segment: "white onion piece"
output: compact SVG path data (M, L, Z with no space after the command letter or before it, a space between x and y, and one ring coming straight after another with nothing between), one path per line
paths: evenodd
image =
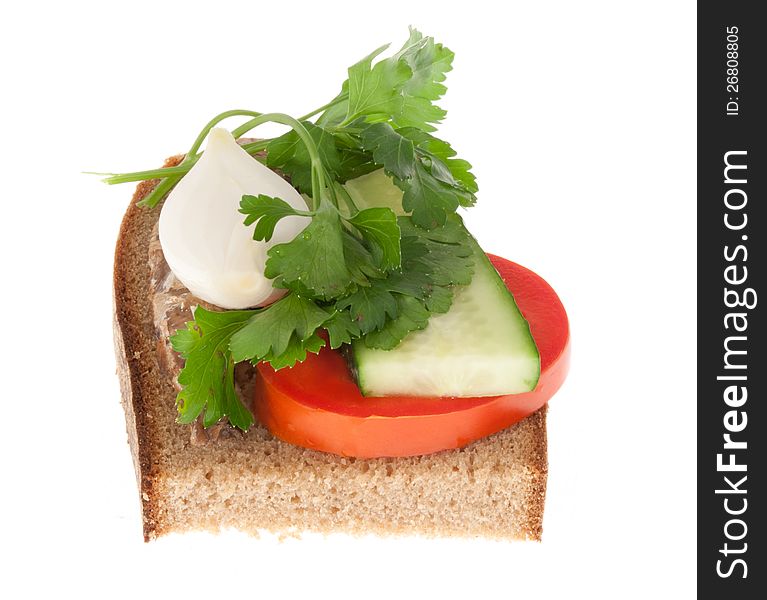
M177 278L195 295L201 299L226 309L238 309L267 305L285 294L285 290L273 288L272 281L263 275L268 249L273 245L290 241L310 222L308 217L288 216L279 221L270 242L252 240L254 226L243 226L244 215L238 212L242 194L266 195L280 198L298 210L306 210L307 206L300 194L286 181L246 153L226 129L216 128L210 132L205 153L175 187L163 205L159 221L159 238L166 261Z

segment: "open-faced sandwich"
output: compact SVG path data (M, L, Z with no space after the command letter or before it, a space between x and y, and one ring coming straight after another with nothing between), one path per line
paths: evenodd
M192 529L295 532L305 530L453 535L540 539L547 474L546 403L564 381L568 365L569 335L567 316L554 291L536 274L506 259L485 254L456 211L474 205L478 188L469 164L433 132L446 113L433 103L442 96L453 53L413 29L402 49L384 59L385 45L350 67L339 94L326 105L301 117L244 110L226 111L208 122L186 154L169 159L161 170L107 176L108 183L141 181L122 224L116 252L114 285L116 349L128 433L140 488L145 538ZM288 132L273 139L260 139L255 128L266 123L284 124ZM223 128L225 119L248 119L232 130Z

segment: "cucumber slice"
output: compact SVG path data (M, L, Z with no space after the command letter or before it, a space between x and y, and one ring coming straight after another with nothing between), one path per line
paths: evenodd
M411 333L398 347L388 351L368 348L361 339L352 344L352 356L358 385L365 396L404 395L446 397L476 397L527 392L535 389L540 373L540 357L527 322L519 311L512 295L479 245L475 242L475 273L469 285L456 288L453 304L446 314L432 316L426 329Z
M343 185L360 210L372 207L390 207L396 215L404 215L402 204L403 193L385 173L383 169L379 169L370 173L348 181Z

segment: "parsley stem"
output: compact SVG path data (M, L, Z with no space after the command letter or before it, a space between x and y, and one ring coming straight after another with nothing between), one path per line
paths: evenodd
M305 126L298 120L284 113L264 113L250 120L232 131L233 137L238 138L258 126L268 122L283 124L294 130L306 148L311 161L312 190L313 210L319 208L321 201L321 195L325 188L325 170L317 146Z
M298 119L300 121L304 121L316 115L329 109L347 99L348 99L348 93L342 93L333 100L322 106L303 116Z
M335 189L342 198L346 204L350 211L350 216L353 216L359 212L359 209L354 201L351 196L343 185L338 184Z
M266 140L261 140L242 145L242 147L247 153L251 155L264 150L267 146L271 139L264 139Z

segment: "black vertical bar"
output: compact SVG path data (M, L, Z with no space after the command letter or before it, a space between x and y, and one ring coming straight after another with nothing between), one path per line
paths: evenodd
M761 17L763 2L721 1L698 3L698 439L698 595L706 598L767 599L767 538L765 534L767 438L767 363L765 359L767 295L767 219L764 208L767 203L767 130L763 116L767 108L764 80L767 76L767 22Z

